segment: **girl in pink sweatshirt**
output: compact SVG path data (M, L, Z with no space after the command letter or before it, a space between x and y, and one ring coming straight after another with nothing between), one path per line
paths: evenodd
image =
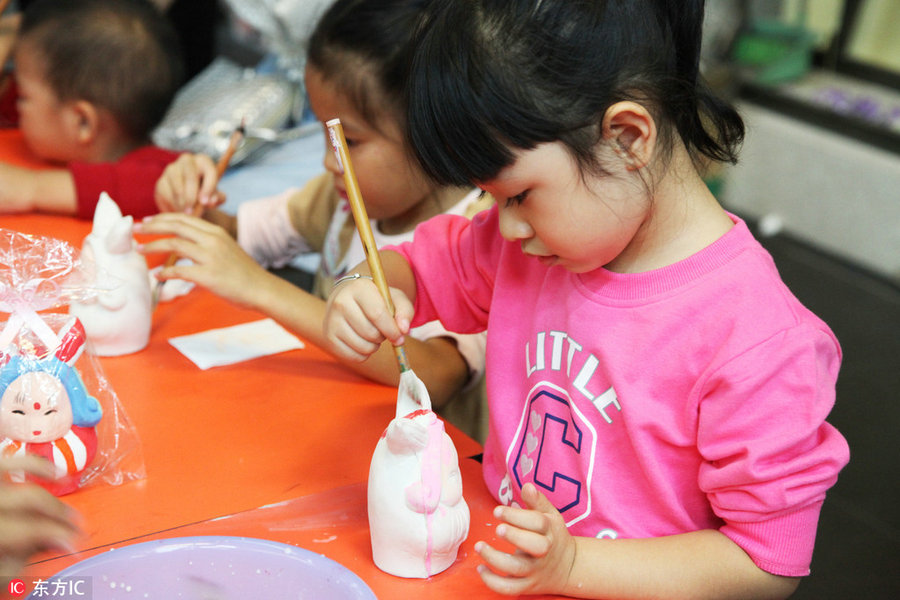
M392 319L372 282L362 277L334 288L325 327L336 353L362 360L385 339L399 344L411 325L437 318L453 332L488 331L486 368L490 423L484 454L484 481L499 502L497 535L517 548L512 554L478 541L483 582L498 593L550 593L599 598L776 598L789 596L809 569L818 518L826 492L848 460L847 442L825 419L834 403L841 348L828 326L800 304L782 282L771 259L739 218L723 210L704 183L699 170L708 161L734 162L744 129L740 116L704 88L698 69L703 2L629 1L478 0L436 3L419 38L409 93L409 135L423 168L440 183L475 183L493 197L497 205L472 220L442 215L418 227L413 241L381 253L398 310Z

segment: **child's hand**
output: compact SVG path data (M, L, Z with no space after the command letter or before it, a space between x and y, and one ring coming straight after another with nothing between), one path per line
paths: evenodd
M562 516L543 494L532 484L528 483L522 488L522 497L528 509L500 506L495 509L494 515L505 522L496 527L497 535L514 545L518 549L511 554L495 549L483 541L476 542L475 549L488 565L479 566L479 572L484 583L495 592L511 595L530 593L558 593L564 590L575 559L575 538L569 534Z
M219 206L224 200L224 195L217 190L218 178L215 164L210 157L202 154L185 153L168 165L156 183L155 192L155 202L160 212L174 212L193 213L195 205L206 207Z
M374 282L367 278L361 278L356 280L339 283L333 290L328 300L324 325L324 332L334 352L339 356L348 360L363 361L377 351L383 341L388 340L395 345L401 345L408 331L413 312L413 305L407 296L397 289L390 288L391 296L397 316L392 315Z
M139 251L144 254L165 253L174 253L181 257L190 259L194 264L179 264L161 269L157 274L159 280L181 279L193 282L208 289L217 295L239 304L248 305L254 300L253 296L260 293L259 278L266 272L252 257L247 254L223 228L196 217L177 213L163 213L145 219L134 227L135 232L172 236L151 241L139 247Z
M73 521L76 515L74 511L43 488L33 483L11 483L7 481L7 472L20 471L39 477L50 479L54 474L54 466L47 461L32 454L14 457L0 457L0 574L7 576L17 573L30 557L40 552L53 549L68 552L74 551L74 540L79 531Z

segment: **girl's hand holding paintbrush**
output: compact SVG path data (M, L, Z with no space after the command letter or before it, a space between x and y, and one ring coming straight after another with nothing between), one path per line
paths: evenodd
M328 303L325 331L338 354L352 360L364 360L374 353L385 339L395 347L400 373L411 370L402 346L414 311L410 296L414 297L415 281L405 261L399 254L388 252L382 253L377 249L340 120L334 119L325 123L337 162L342 172L352 212L367 258L366 263L355 268L351 274L337 280ZM400 289L389 287L385 273L394 271L408 275ZM367 280L375 285L366 284Z
M404 272L408 265L400 254L389 251L380 251L380 255L384 270L392 275L389 291L394 310L393 316L381 293L370 279L370 270L366 264L357 265L352 271L359 274L360 278L340 280L333 289L328 300L324 325L325 334L337 355L348 360L363 361L376 351L385 339L395 346L403 345L410 328L410 322L414 313L415 283L411 275L408 282L398 281L396 275Z
M415 292L415 281L411 270L399 254L390 252L384 260L377 247L368 215L361 193L340 119L335 118L326 122L329 138L344 181L351 210L366 255L368 271L381 300L381 308L373 300L371 286L356 286L359 292L349 309L367 309L361 315L357 312L344 315L343 324L350 324L343 331L331 330L335 335L329 335L329 323L327 319L324 330L339 354L353 349L352 343L361 344L360 358L364 359L376 352L382 339L388 339L393 346L400 374L398 390L397 417L404 416L409 408L414 406L431 411L432 404L425 383L416 376L409 363L403 337L409 330L414 307L408 296ZM406 275L401 280L405 285L406 292L390 289L384 265L387 259L399 273ZM334 285L349 284L348 280L360 281L360 271L337 280ZM340 301L327 305L327 315L334 315L333 307L341 307ZM342 338L340 333L355 333L349 338Z
M173 272L179 256L196 261L192 251L199 244L208 247L214 246L209 240L204 245L198 233L207 224L198 217L205 216L213 225L206 228L206 234L221 238L220 246L224 246L227 250L214 251L215 255L231 254L236 246L230 238L236 228L234 218L215 209L225 199L216 186L226 170L231 159L243 140L244 126L243 121L230 137L228 147L215 164L209 156L184 154L167 168L157 183L155 192L157 205L162 213L135 226L135 231L145 233L167 233L180 238L167 240L173 248L158 275L159 281L153 291L154 306L158 300L166 278L183 278ZM152 243L142 246L142 251L146 253L160 252L166 241L161 239L158 243ZM165 215L176 217L174 222L166 226ZM220 235L223 226L227 233ZM181 224L177 216L184 217Z
M218 206L225 201L225 195L218 189L219 177L216 163L208 155L184 153L180 155L175 161L169 164L156 184L155 197L156 205L160 213L175 212L192 214L197 206L201 208Z
M218 161L214 162L208 155L185 153L167 167L155 186L155 201L160 212L183 212L197 216L202 216L204 210L213 208L223 203L226 197L217 187L229 164L231 159L243 141L245 128L243 121L230 136L228 146Z

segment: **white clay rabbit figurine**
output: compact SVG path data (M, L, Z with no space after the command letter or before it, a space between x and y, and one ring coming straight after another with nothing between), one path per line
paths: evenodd
M448 568L456 559L459 546L467 537L470 517L468 507L462 495L462 482L456 450L441 421L432 410L426 393L422 406L401 392L405 386L401 383L396 417L390 423L376 446L370 467L368 486L368 514L374 562L381 570L397 576L411 578L427 578ZM403 374L413 376L410 370Z
M152 318L151 290L146 259L136 251L132 230L133 220L131 216L123 217L118 205L104 192L100 196L94 215L92 232L84 238L81 259L86 272L93 274L99 293L92 299L70 305L69 312L80 319L87 334L89 351L100 356L117 356L136 352L146 347L149 340Z

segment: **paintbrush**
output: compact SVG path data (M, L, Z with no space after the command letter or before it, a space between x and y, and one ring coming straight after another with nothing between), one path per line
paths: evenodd
M228 167L230 161L239 147L244 138L245 126L245 121L243 118L240 124L231 135L227 148L216 163L216 168L217 182L221 179ZM152 306L157 306L165 280L159 280L154 288L152 296ZM191 212L192 216L197 217L201 216L207 207L199 202L196 202L193 206ZM174 266L178 259L177 254L171 253L164 264L163 268Z
M356 226L362 241L372 278L391 314L395 314L395 307L392 300L380 257L350 157L340 119L332 119L326 123L331 143L344 179L347 194ZM410 367L403 345L396 345L394 349L401 375L400 380L400 397L406 392L418 405L430 407L430 399L423 382L415 375Z
M395 314L395 310L372 231L371 226L347 148L346 139L339 119L333 119L326 123L333 148L340 168L342 172L351 209L364 249L373 280L378 288L391 314ZM401 373L410 369L404 347L400 345L394 347Z

